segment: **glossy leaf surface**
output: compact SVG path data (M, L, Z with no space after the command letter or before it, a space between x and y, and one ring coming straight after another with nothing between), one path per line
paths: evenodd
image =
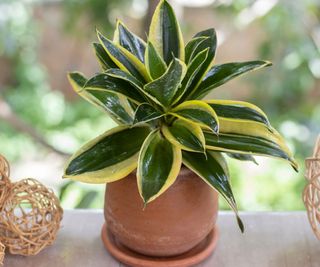
M271 140L266 139L262 137L253 136L241 134L224 134L220 133L218 137L213 134L208 132L204 132L205 137L206 141L206 148L210 150L214 150L224 152L229 152L233 153L254 155L267 156L284 159L290 162L294 169L297 169L297 165L293 159L291 155L287 150L281 143L277 143Z
M112 61L112 60L101 44L97 43L93 43L94 50L100 64L103 70L106 70L110 68L114 68L118 66Z
M146 53L145 58L145 63L147 70L149 74L152 79L156 79L162 76L165 72L167 68L167 66L161 56L155 48L151 41L149 41L147 45Z
M184 99L196 99L193 97L193 93L196 92L199 85L205 76L207 72L211 66L215 57L216 52L217 42L216 31L213 29L209 29L204 31L200 32L193 37L195 38L202 37L206 37L206 39L202 42L194 49L193 53L190 58L189 61L194 59L199 53L207 49L208 49L208 52L207 57L201 66L201 67L197 74L194 78L192 82L192 83L187 91Z
M128 82L112 77L106 73L101 73L89 79L85 85L84 89L94 96L100 98L110 92L119 94L123 95L128 98L137 103L144 102L143 96L141 96L140 92L133 87Z
M144 58L146 46L146 43L139 37L130 31L122 22L118 20L116 29L114 37L114 41L117 45L118 44L130 52L139 59L142 63L144 62Z
M128 83L132 86L139 92L141 92L143 87L143 83L130 74L120 69L112 68L114 69L110 69L105 72L107 75L116 79L124 81Z
M153 96L143 89L143 83L142 83L133 76L130 74L126 72L119 69L109 69L106 73L108 76L125 81L126 82L127 82L135 88L138 93L139 91L140 97L141 95L140 103L148 102L149 101L158 105L161 105L161 103ZM138 104L140 104L139 103L135 103ZM141 100L144 99L143 101Z
M242 222L238 215L237 207L229 181L228 173L226 163L223 157L218 153L207 152L207 158L204 154L183 151L183 163L190 169L203 179L206 183L221 194L236 214L239 226L242 232L244 231L244 227Z
M205 140L204 135L200 126L199 125L181 120L178 119L170 126L163 125L162 131L166 139L170 141L174 145L179 147L184 150L203 153L205 149Z
M143 143L150 131L150 127L138 127L130 128L119 126L96 138L83 146L79 151L74 154L68 163L63 177L89 183L102 183L111 182L123 178L135 169L137 165L138 154ZM123 140L130 140L130 142L123 142Z
M170 65L165 73L159 78L145 85L144 90L154 97L160 102L163 107L169 107L173 101L177 91L184 76L186 71L186 67L183 62L175 58Z
M127 50L119 45L114 44L114 43L105 37L99 32L97 32L99 41L106 51L112 60L120 69L128 72L141 81L147 81L149 80L149 76L146 70L144 65L137 57Z
M198 54L192 61L188 64L186 74L182 82L180 87L177 92L175 98L174 103L177 103L180 99L189 90L190 92L190 88L195 78L201 69L201 68L205 61L208 55L208 49L206 49Z
M158 52L163 58L168 65L174 58L178 58L184 62L184 43L182 34L177 20L173 9L169 3L165 0L161 0L156 9L152 18L149 33L149 39L153 44Z
M84 89L83 88L87 81L87 80L82 74L77 72L73 72L68 74L69 81L73 88L78 94L89 102L95 105L105 111L107 111L113 120L120 124L131 124L133 120L133 111L130 106L127 99L120 96L116 94L110 92L106 92L103 94L97 94L95 95Z
M155 199L168 189L174 182L180 170L181 164L181 150L172 144L162 136L159 130L154 130L147 138L143 144L139 157L137 173L138 185L139 192L144 201L145 204Z
M134 124L140 123L144 123L155 120L163 116L164 114L160 112L151 105L147 103L142 103L144 104L139 105L135 113L134 118Z
M268 119L266 114L262 110L256 106L250 103L241 101L227 100L208 100L204 102L209 104L215 111L217 115L221 118L233 120L237 121L241 120L242 121L250 121L262 123L271 129L271 126Z
M187 44L185 48L185 61L188 65L192 59L196 56L195 54L198 47L203 41L209 38L210 37L203 36L201 37L195 37L190 40Z
M174 116L184 120L196 123L207 129L211 130L216 133L219 131L219 123L218 118L214 110L206 103L202 101L197 100L193 100L191 101L187 101L179 105L171 110L170 113Z

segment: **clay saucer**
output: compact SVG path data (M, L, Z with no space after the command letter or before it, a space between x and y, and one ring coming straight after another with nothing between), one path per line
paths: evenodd
M217 244L218 236L218 230L216 226L202 242L195 247L189 251L183 254L177 256L164 258L158 257L152 257L143 255L135 252L127 248L121 244L107 228L105 224L103 224L101 235L104 245L111 255L121 262L127 265L134 267L187 267L192 266L201 262L209 256L211 255Z

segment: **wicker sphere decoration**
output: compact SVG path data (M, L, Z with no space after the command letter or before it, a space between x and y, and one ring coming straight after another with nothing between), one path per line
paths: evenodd
M11 184L9 179L10 173L10 169L8 161L2 156L0 154L0 211L2 210L4 201L6 199L10 192L10 188Z
M4 255L4 247L12 254L17 254L26 256L38 254L43 249L54 242L62 219L63 212L58 199L53 192L38 181L31 178L25 179L11 184L10 177L10 166L8 162L4 157L0 155L0 264L1 259Z
M307 158L305 162L306 162L306 178L308 183L305 187L303 194L303 200L307 210L309 221L314 232L318 239L320 240L320 136L319 136L315 147L313 157Z
M39 182L37 180L29 178L12 184L11 191L4 204L0 216L0 232L1 240L11 254L17 254L26 256L38 254L45 247L52 244L55 239L60 226L63 212L60 206L58 198L54 195L53 191L47 188Z
M0 263L1 267L3 264L5 253L5 247L0 241Z
M6 159L6 158L1 155L0 156L0 169L8 178L10 175L10 167L9 163Z

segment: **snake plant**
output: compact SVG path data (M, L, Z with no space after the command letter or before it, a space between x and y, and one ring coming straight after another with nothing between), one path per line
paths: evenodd
M216 33L214 29L207 29L196 34L190 41L185 44L178 21L172 8L166 0L161 0L154 13L146 42L130 31L121 21L118 21L112 41L97 31L98 42L93 43L94 50L101 67L101 72L88 79L78 72L69 73L68 78L75 91L82 97L110 115L119 125L86 144L73 155L67 164L64 177L88 183L107 183L116 181L125 177L137 168L136 174L138 190L145 205L163 194L175 181L183 164L198 175L210 186L221 194L236 214L240 228L244 229L237 213L237 208L230 184L225 155L241 160L254 160L253 155L269 156L287 160L297 171L297 165L282 137L271 125L265 113L255 105L243 101L223 100L201 100L214 89L236 77L271 65L269 61L259 61L236 62L214 65L217 43Z

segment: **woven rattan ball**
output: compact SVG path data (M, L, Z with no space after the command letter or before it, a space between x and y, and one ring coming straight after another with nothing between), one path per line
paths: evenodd
M0 265L4 265L3 264L5 253L5 247L0 241Z
M9 165L7 161L4 157L0 155L0 211L2 210L3 206L3 204L8 195L9 195L10 191L11 184L9 178L10 174L10 170Z
M8 162L5 157L4 158L1 154L0 157L0 169L8 178L10 175L10 167Z
M0 215L0 232L1 240L11 254L16 254L28 256L37 254L45 247L52 244L56 237L59 228L63 213L62 209L57 198L52 191L48 189L38 181L33 179L25 179L12 184L10 195L7 197Z
M303 198L307 211L309 220L313 230L316 236L320 239L320 135L315 147L313 157L306 159L306 178L308 182L304 190L303 194Z

